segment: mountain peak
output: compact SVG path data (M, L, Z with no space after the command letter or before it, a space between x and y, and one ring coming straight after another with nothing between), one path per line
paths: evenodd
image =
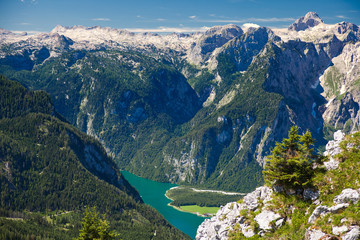
M219 26L215 26L211 28L205 32L205 35L217 35L230 36L231 38L236 37L242 34L243 34L243 30L238 26L234 24L227 24L229 25Z
M311 19L318 20L322 22L322 20L316 12L309 12L304 16L304 20Z
M321 23L323 23L323 21L318 15L316 12L308 12L305 16L298 19L288 28L289 30L300 31L304 30L308 28L313 27Z

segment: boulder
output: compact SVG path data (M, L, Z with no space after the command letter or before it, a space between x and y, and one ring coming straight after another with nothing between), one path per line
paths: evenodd
M271 211L266 210L264 211L263 211L259 214L255 216L255 221L259 224L259 228L265 230L270 230L273 228L270 223L281 218L282 217L278 214Z
M337 141L342 141L344 139L345 135L341 130L339 130L335 132L333 136L334 136L334 140Z
M261 186L263 187L256 188L256 190L246 195L243 199L244 208L246 208L250 210L255 210L259 205L259 200L263 201L264 204L269 201L271 200L271 196L273 192L274 191L270 188L265 186Z
M339 164L339 161L335 160L332 157L329 161L325 162L324 163L325 168L329 171L329 170L333 170L338 168Z
M339 226L333 226L332 229L332 233L336 235L341 235L343 233L348 231L349 229L348 227L344 225L344 226L337 227Z
M355 240L359 239L360 235L360 231L359 226L352 226L350 231L346 233L346 234L342 236L342 240Z
M308 220L309 223L314 223L317 218L326 214L331 213L337 213L338 211L343 209L349 206L349 204L345 203L341 203L343 204L338 204L334 206L329 208L329 207L321 205L315 208L315 209L311 215Z
M326 234L321 231L322 230L312 229L308 228L305 235L305 240L319 240L321 238L326 235Z
M330 170L337 169L340 162L335 159L334 160L334 156L340 153L341 153L340 143L344 138L345 134L340 130L339 130L334 133L334 140L330 141L326 144L326 150L324 153L325 156L329 156L330 158L330 160L326 162L324 162L324 165L327 170Z
M305 189L303 193L303 196L305 200L309 200L314 201L317 199L318 199L320 192L318 190L314 191L313 189L307 188L309 189Z
M359 201L360 197L360 193L356 190L348 188L343 190L340 195L336 196L333 201L336 204L347 203L351 202L351 203L355 204Z

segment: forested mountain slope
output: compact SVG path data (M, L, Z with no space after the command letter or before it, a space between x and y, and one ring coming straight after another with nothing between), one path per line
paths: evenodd
M30 91L17 82L11 81L4 76L0 76L0 104L1 108L0 129L0 170L1 196L0 207L1 211L0 238L4 239L34 237L62 239L71 239L78 235L81 217L86 207L95 207L101 212L106 214L111 224L111 228L116 230L120 235L121 239L148 239L155 234L162 239L184 239L188 237L173 227L156 211L143 203L136 190L129 185L119 172L114 162L106 153L99 141L81 132L71 125L62 121L57 117L49 95L42 91Z

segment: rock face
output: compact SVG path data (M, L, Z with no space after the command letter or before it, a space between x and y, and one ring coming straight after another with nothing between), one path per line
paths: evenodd
M243 34L243 30L238 26L231 24L224 26L217 26L213 27L205 32L203 36L197 40L189 50L188 55L189 62L198 65L202 63L207 61L214 50L221 47L230 40L240 36Z
M337 129L342 129L346 134L357 130L353 124L359 121L360 114L359 113L359 88L357 87L357 80L360 73L360 66L359 62L360 58L360 43L355 41L354 43L349 43L344 46L341 54L333 58L332 61L333 65L327 68L319 78L324 91L322 94L327 100L326 108L322 115L325 123Z

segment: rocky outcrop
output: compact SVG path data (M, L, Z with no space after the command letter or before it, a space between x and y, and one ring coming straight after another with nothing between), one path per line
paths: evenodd
M274 228L271 226L271 222L276 221L281 219L281 215L272 211L266 210L265 210L260 213L261 214L256 215L254 220L258 223L260 229L264 231L272 230Z
M283 225L291 223L294 216L290 215L298 210L296 205L287 206L286 209L279 210L284 203L277 204L274 199L280 200L274 194L284 191L281 189L272 189L268 187L260 187L245 196L241 201L237 202L229 203L220 209L215 216L210 219L205 220L198 229L196 240L223 239L228 239L229 232L239 234L248 238L256 235L263 236L270 231L275 231ZM353 239L355 240L359 238L359 226L353 223L349 222L346 216L341 219L340 224L333 224L333 215L340 214L350 207L359 202L360 198L360 189L354 189L348 188L344 189L327 204L321 204L321 191L310 188L300 192L296 191L285 193L285 197L292 195L311 202L305 214L307 215L306 222L311 225L306 231L304 239L309 240L342 239ZM340 152L339 143L344 139L344 135L341 131L337 131L334 135L334 140L327 144L326 152L332 159ZM331 232L324 232L318 227L317 223L326 216L329 218L328 223L331 227ZM257 226L256 230L253 225Z
M316 208L313 212L311 216L309 217L308 222L310 223L314 223L316 219L327 214L332 213L336 213L345 208L349 206L349 204L338 204L332 207L322 206L321 205L317 207Z
M350 203L355 204L359 201L360 197L360 189L356 190L352 189L344 189L341 193L341 194L335 197L333 201L335 204L339 204Z
M344 138L345 134L340 130L338 130L338 131L334 133L334 140L329 141L326 145L326 150L324 153L325 156L329 156L329 161L324 162L324 165L327 170L330 170L338 168L339 163L340 162L333 157L341 152L340 143Z
M250 225L247 218L240 213L245 210L254 211L263 209L272 198L273 190L267 187L259 187L254 191L246 195L243 199L242 203L233 202L226 205L221 208L213 218L207 219L199 226L196 237L197 240L216 239L227 239L228 232L234 229L235 225L238 224L240 230L245 236L250 237L255 235L255 231ZM281 216L279 214L272 211L265 210L255 216L255 220L258 224L261 231L268 231L272 229L271 222L277 220L281 220ZM280 221L276 224L281 225Z

